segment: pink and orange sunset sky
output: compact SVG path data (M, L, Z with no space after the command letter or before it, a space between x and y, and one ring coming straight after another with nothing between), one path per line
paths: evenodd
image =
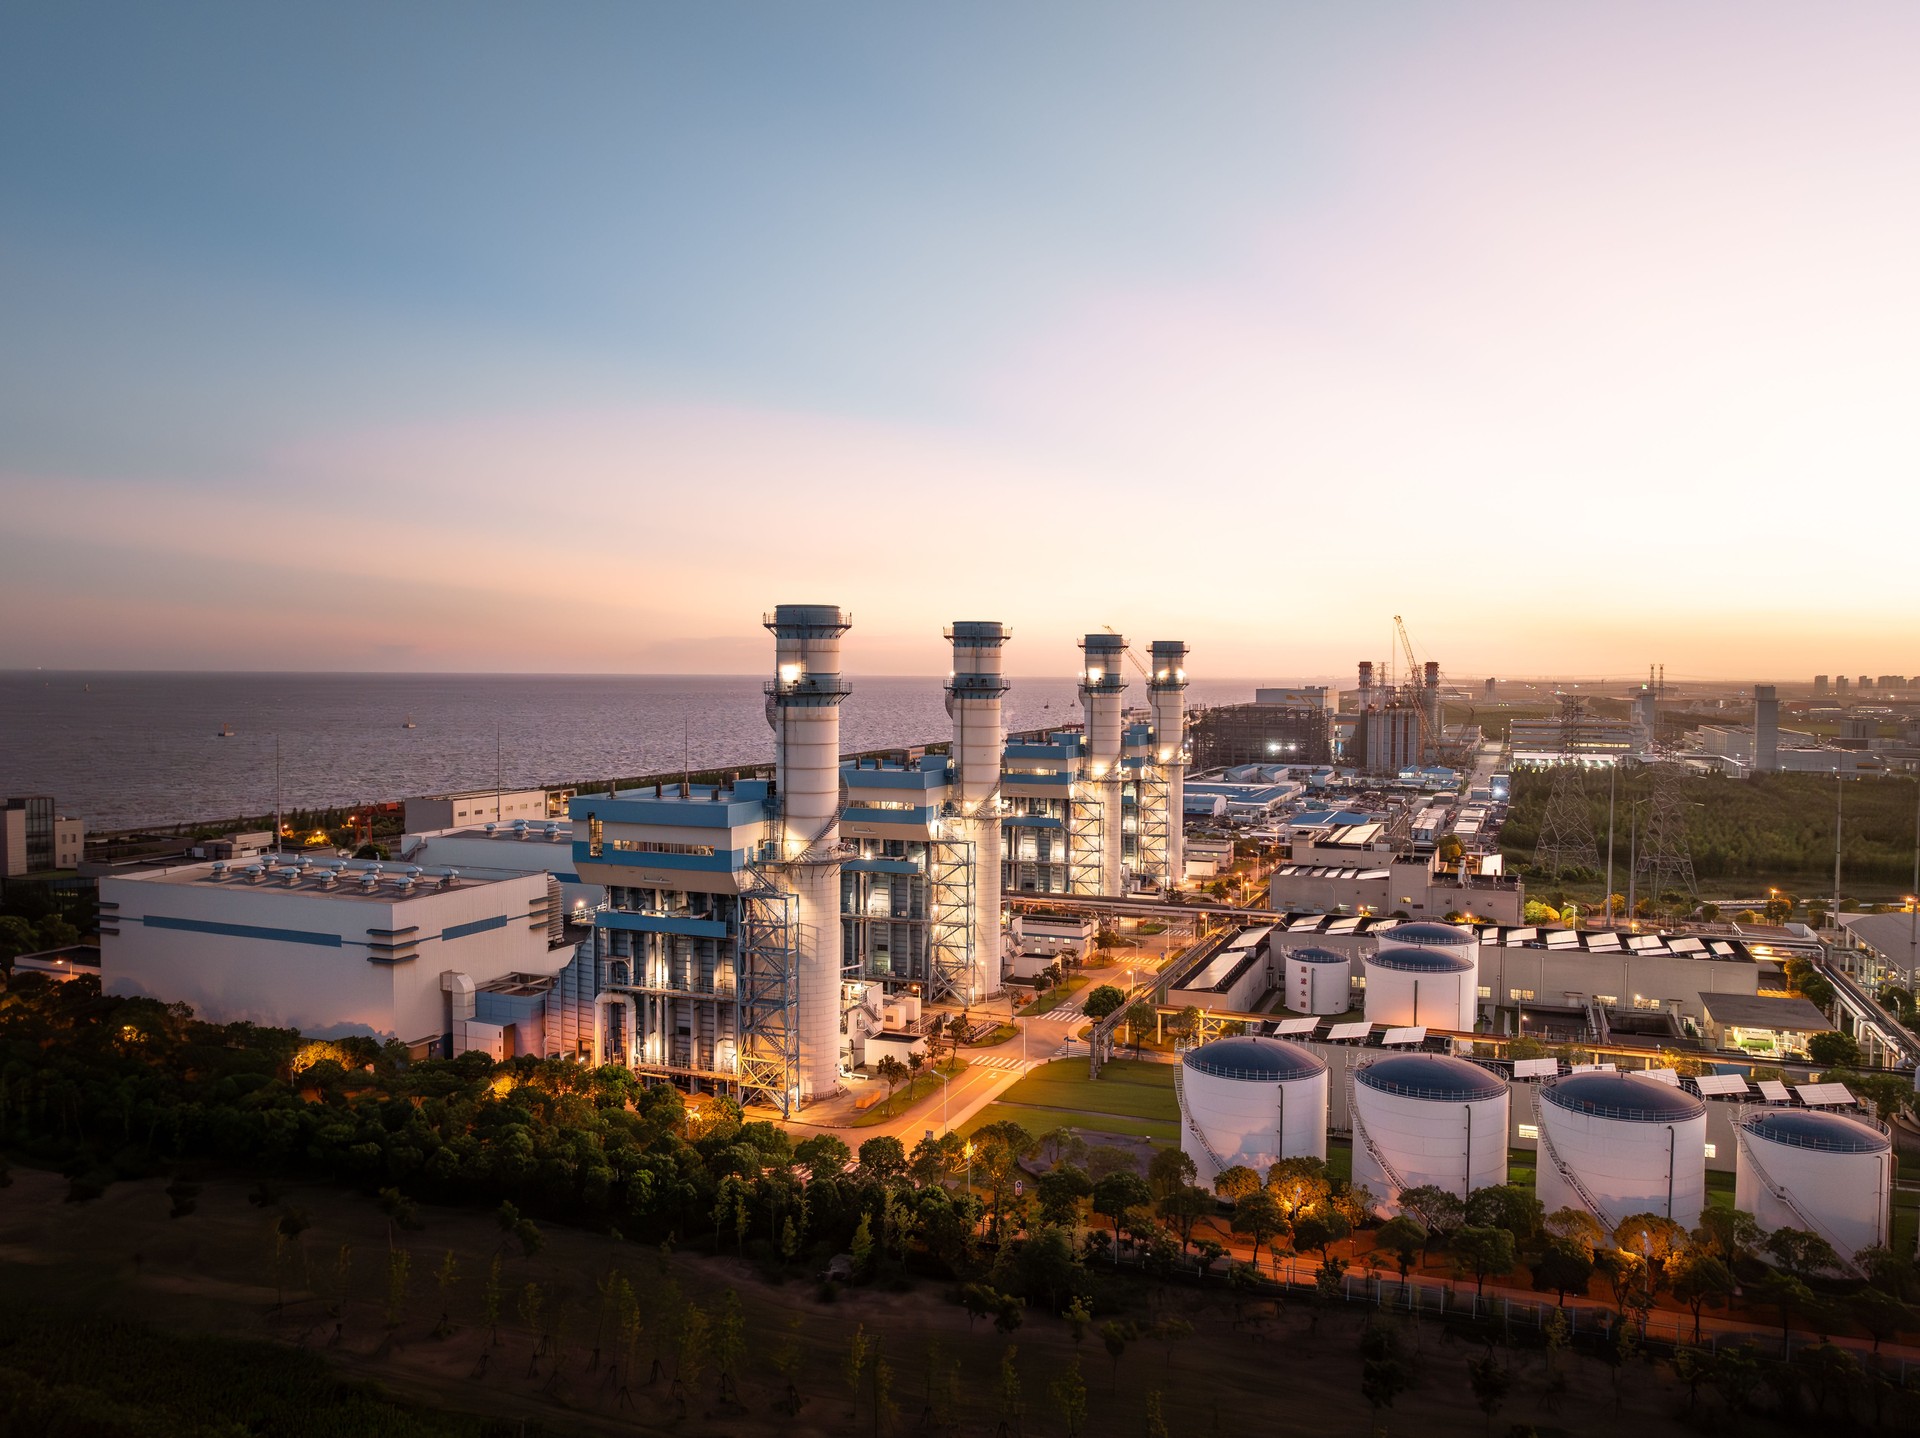
M864 673L941 671L945 621L995 617L1015 627L1019 673L1069 669L1074 636L1108 623L1139 638L1182 635L1212 675L1333 676L1385 651L1395 612L1451 674L1645 673L1750 679L1920 669L1920 7L1906 4L894 4L145 6L0 2L0 667L752 672L768 663L760 613L780 601L838 601L855 613L848 665Z

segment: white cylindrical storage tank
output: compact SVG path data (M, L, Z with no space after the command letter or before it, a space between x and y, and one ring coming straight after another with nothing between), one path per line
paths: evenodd
M776 639L776 676L767 687L769 721L775 729L779 859L796 899L800 1074L791 1077L802 1103L829 1095L838 1089L842 963L839 735L839 707L848 693L840 671L840 640L851 624L836 605L780 605L764 622Z
M1477 967L1471 958L1456 948L1382 948L1362 961L1366 980L1364 1012L1368 1022L1398 1026L1423 1026L1442 1030L1472 1032L1477 1008Z
M1464 1199L1474 1189L1503 1184L1507 1179L1509 1091L1505 1078L1465 1059L1430 1053L1405 1053L1384 1057L1354 1071L1352 1096L1353 1146L1353 1183L1371 1190L1382 1213L1397 1215L1401 1188L1433 1184Z
M1705 1160L1706 1106L1697 1096L1664 1083L1632 1073L1589 1072L1544 1081L1538 1089L1539 1159L1535 1193L1549 1213L1564 1206L1591 1211L1610 1230L1626 1218L1643 1212L1667 1217L1689 1230L1696 1226L1706 1197Z
M1282 966L1285 1006L1298 1014L1327 1015L1347 1012L1351 1003L1351 957L1324 948L1310 947L1285 951Z
M1810 1229L1826 1238L1844 1259L1864 1248L1889 1244L1890 1191L1894 1157L1888 1132L1876 1122L1829 1112L1791 1108L1756 1110L1738 1120L1735 1207L1753 1214L1764 1231L1782 1227Z
M1242 1164L1264 1177L1268 1167L1283 1157L1310 1156L1325 1159L1328 1109L1328 1066L1307 1048L1282 1040L1251 1035L1213 1040L1186 1052L1181 1067L1182 1148L1196 1166L1199 1185L1209 1188L1223 1169Z
M999 987L1002 975L1001 910L1001 822L998 795L1004 751L1002 698L1008 687L1003 675L1002 649L1010 633L999 621L959 621L946 630L953 647L952 668L947 688L947 709L953 724L954 796L973 847L974 945L963 1002L973 1002Z
M1479 943L1474 931L1449 924L1429 921L1413 921L1398 924L1374 936L1385 946L1436 947L1462 950L1477 962Z
M1121 636L1103 633L1086 635L1082 643L1083 665L1080 692L1082 700L1086 751L1084 777L1099 798L1101 815L1100 840L1099 893L1122 896L1126 890L1124 862L1122 758L1126 640Z

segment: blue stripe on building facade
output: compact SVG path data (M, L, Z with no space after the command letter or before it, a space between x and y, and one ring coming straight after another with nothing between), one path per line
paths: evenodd
M445 928L439 936L444 940L453 940L483 932L504 928L508 922L507 916L502 915Z
M338 948L343 946L343 939L337 934L198 920L155 915L141 917L142 924L149 927L261 941L291 943Z

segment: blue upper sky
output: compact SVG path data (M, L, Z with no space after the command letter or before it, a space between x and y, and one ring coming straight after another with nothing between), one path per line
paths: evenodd
M1452 668L1529 669L1920 668L1920 635L1817 613L1691 541L1778 539L1779 514L1836 469L1873 506L1910 504L1914 436L1886 410L1911 391L1919 103L1901 63L1917 33L1907 6L1810 17L1792 7L1194 4L93 4L0 2L0 500L0 601L73 585L76 602L0 636L0 664L649 669L761 667L756 614L780 599L841 599L872 617L850 650L867 669L937 667L939 621L1007 617L1037 645L1019 668L1070 667L1069 637L1102 624L1186 636L1216 673L1315 674L1379 651L1397 609ZM1539 566L1496 572L1488 557L1562 536L1577 597L1502 615ZM1382 575L1366 593L1301 590L1306 546ZM1912 612L1912 572L1850 578L1854 604ZM1678 624L1645 591L1680 563L1705 580ZM1629 582L1603 613L1590 600L1622 567ZM394 617L421 620L395 656Z

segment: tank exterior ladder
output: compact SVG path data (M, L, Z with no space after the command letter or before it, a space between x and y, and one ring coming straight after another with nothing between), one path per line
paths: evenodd
M1200 1124L1191 1116L1185 1099L1183 1077L1184 1063L1175 1065L1175 1082L1176 1098L1183 1121L1187 1129L1193 1133L1204 1151L1215 1167L1214 1177L1215 1181L1229 1166L1215 1150Z
M1788 1209L1803 1228L1820 1236L1832 1248L1845 1272L1851 1277L1865 1277L1851 1254L1845 1251L1830 1232L1799 1205L1789 1190L1775 1180L1762 1164L1743 1127L1736 1120L1735 1135L1740 1149L1769 1195Z
M1544 1118L1543 1107L1536 1091L1535 1104L1536 1126L1540 1148L1559 1173L1573 1189L1584 1205L1602 1226L1610 1236L1616 1225L1603 1206L1568 1164L1562 1160L1552 1142L1549 1127Z
M1347 1090L1348 1110L1352 1132L1378 1166L1394 1190L1393 1201L1397 1204L1399 1194L1409 1186L1368 1133L1360 1117L1357 1103L1355 1071L1349 1070L1347 1076Z

